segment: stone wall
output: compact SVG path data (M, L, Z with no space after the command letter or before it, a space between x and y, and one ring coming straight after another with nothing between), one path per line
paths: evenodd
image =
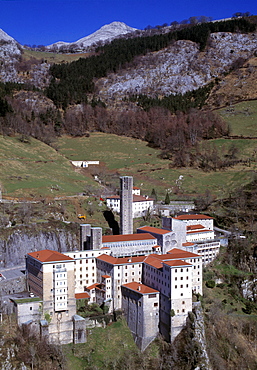
M0 281L0 295L3 296L26 291L26 279L25 274L24 276L20 276L12 279L4 280Z

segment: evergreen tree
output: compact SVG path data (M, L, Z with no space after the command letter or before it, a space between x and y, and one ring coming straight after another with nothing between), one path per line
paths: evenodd
M153 198L156 203L157 201L157 194L154 188L153 187L151 194L151 198Z
M166 194L165 200L165 204L168 204L166 205L170 204L170 199L168 191Z

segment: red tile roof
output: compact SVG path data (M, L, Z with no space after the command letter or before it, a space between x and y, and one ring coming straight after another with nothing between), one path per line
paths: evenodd
M172 267L188 266L192 266L191 264L181 260L173 260L169 261L166 261L163 263Z
M191 242L186 242L181 244L183 245L181 246L192 246L196 244Z
M151 232L157 234L162 234L160 235L166 234L171 232L170 230L160 229L162 228L157 228L149 226L144 226L137 229L140 230L141 230L151 233Z
M153 267L158 269L162 268L164 264L168 265L172 267L185 266L190 266L192 265L184 261L177 259L173 260L171 256L169 255L155 255L151 254L146 258L145 263Z
M108 263L114 265L128 264L141 263L145 260L146 257L144 256L132 257L122 257L120 258L111 256L104 254L97 257L97 259Z
M59 252L47 249L38 251L32 252L27 254L41 262L52 262L69 261L73 261L74 259L63 254Z
M133 202L144 202L146 201L147 202L155 200L152 198L146 197L139 195L133 195Z
M106 278L111 278L111 276L109 275L102 275L103 278L108 279Z
M190 252L177 248L173 248L172 250L168 251L168 255L172 255L170 256L175 259L190 258L199 258L202 256L191 252Z
M214 219L211 217L206 215L196 214L192 214L190 215L182 215L175 217L175 219L184 220L189 220L206 219Z
M131 282L129 283L121 285L127 288L137 292L137 293L144 294L154 294L159 293L159 291L149 287L143 284L136 282Z
M189 225L185 228L188 230L195 230L202 229L206 228L202 225L199 224L195 225Z
M126 241L143 240L156 239L155 237L150 234L146 233L143 233L139 234L135 234L117 235L106 235L102 237L102 243L106 243L117 242Z
M101 289L102 285L99 283L95 283L85 288L88 290L96 289L100 290L103 290Z
M86 299L90 298L90 295L86 292L82 292L84 293L76 293L75 296L76 299Z
M197 230L191 231L187 231L187 234L193 234L202 233L211 232L213 231L209 229L206 229L202 230Z
M149 265L155 268L159 269L163 267L163 261L162 261L159 259L154 257L158 255L150 255L147 257L146 258L144 262Z

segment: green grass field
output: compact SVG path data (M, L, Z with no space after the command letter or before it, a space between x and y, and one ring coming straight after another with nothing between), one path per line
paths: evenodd
M133 175L135 185L140 187L144 193L149 194L154 187L161 200L165 196L167 189L173 190L177 187L178 179L182 174L183 178L179 183L179 195L174 195L174 198L181 197L195 197L199 194L204 194L207 188L218 197L226 196L227 191L249 182L252 178L256 165L253 163L250 168L248 165L238 165L221 172L220 171L207 173L193 168L169 169L169 161L159 158L160 150L151 148L146 143L139 140L102 133L91 133L90 137L75 138L67 137L60 138L58 142L59 150L65 157L75 160L81 159L98 160L106 165L108 170L117 171L123 175ZM246 159L253 155L257 144L257 140L245 140L241 139L235 140L218 139L210 141L204 145L211 148L215 145L219 151L224 153L232 144L237 147L241 158Z
M67 54L55 53L50 52L46 52L30 50L25 50L24 48L23 54L23 58L26 60L33 58L40 60L43 59L47 60L48 63L57 63L70 62L78 60L80 58L85 58L87 57L91 54L89 53Z
M221 156L228 151L229 147L234 146L238 149L237 157L247 162L216 172L205 172L196 168L183 168L177 169L169 168L170 161L160 158L160 150L149 147L146 142L131 138L121 137L116 135L93 132L89 137L72 137L64 136L58 139L56 150L34 139L27 143L20 142L18 137L0 137L0 181L5 194L16 197L40 195L44 196L75 195L82 192L87 188L99 186L93 179L90 169L82 172L71 165L70 160L100 160L100 167L95 167L94 171L109 176L109 180L115 187L119 186L118 176L113 176L116 172L120 175L132 175L134 179L134 184L142 189L142 193L150 195L153 187L157 193L158 200L164 200L166 192L170 192L171 199L195 198L208 190L218 198L226 196L228 192L252 180L256 171L257 155L257 139L242 138L244 137L256 137L257 107L257 101L239 103L233 107L232 114L223 109L220 113L230 124L232 134L243 137L231 140L223 138L203 142L202 144L207 151L216 147Z
M64 346L64 352L68 359L67 364L68 370L80 370L90 368L101 369L105 369L112 365L115 366L120 359L124 357L125 353L137 353L139 352L135 344L131 333L124 320L120 320L111 324L105 328L96 328L89 330L88 342L84 344L77 344L72 352L73 347L72 345Z
M49 195L72 195L83 191L85 184L89 184L96 185L90 177L86 177L81 174L76 172L68 159L59 154L54 149L35 139L31 139L29 143L23 143L19 141L18 137L4 137L0 136L0 181L5 194L20 197L20 196Z
M231 135L246 136L253 137L257 137L257 101L256 100L252 101L245 101L232 106L216 111L230 124Z

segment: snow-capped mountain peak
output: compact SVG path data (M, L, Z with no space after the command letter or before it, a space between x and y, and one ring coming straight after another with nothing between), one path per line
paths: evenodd
M14 39L1 29L0 30L0 40L3 40L8 42L13 41L11 42L16 42Z
M133 32L137 30L136 28L133 28L127 25L123 22L122 22L115 21L111 23L103 26L98 30L90 35L82 38L78 40L75 42L71 43L60 41L48 46L48 48L52 48L54 46L58 48L62 46L67 46L72 44L76 44L81 47L85 48L90 46L100 41L104 42L105 41L110 41L120 36Z

